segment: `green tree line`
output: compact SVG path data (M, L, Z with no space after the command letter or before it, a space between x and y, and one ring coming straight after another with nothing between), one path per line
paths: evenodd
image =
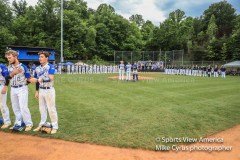
M87 60L96 59L100 59L108 61L112 61L115 50L135 51L146 50L144 51L173 50L177 50L184 49L187 60L233 60L240 59L240 18L233 6L226 1L222 1L211 5L206 9L200 17L192 17L186 16L185 12L179 9L174 11L169 14L168 18L157 26L148 20L146 22L140 14L133 15L127 19L116 13L114 7L107 4L102 4L95 10L88 8L87 3L82 0L69 0L64 2L64 59L71 59ZM3 58L7 45L36 46L53 48L60 54L60 0L39 0L36 6L28 6L26 0L14 1L11 5L8 0L0 0L0 46L1 58Z

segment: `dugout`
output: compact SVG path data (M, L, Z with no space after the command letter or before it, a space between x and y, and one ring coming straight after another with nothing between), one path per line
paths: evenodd
M55 64L55 55L56 53L54 49L45 47L38 47L22 46L16 46L10 45L12 46L8 46L8 48L14 50L18 52L19 54L18 59L19 57L19 61L27 66L34 64L38 65L39 63L39 57L38 53L41 51L46 51L51 53L49 58L49 62L53 64Z
M231 62L223 65L227 70L227 74L230 75L236 75L240 76L240 61L233 61L235 62Z

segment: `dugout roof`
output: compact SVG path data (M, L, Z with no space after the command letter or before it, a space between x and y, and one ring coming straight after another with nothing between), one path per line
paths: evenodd
M231 62L224 65L224 67L240 67L240 61L233 61L235 62Z
M50 58L49 56L49 61L55 61L55 50L51 48L45 47L38 47L22 46L16 46L10 45L12 46L8 46L8 48L18 51L19 54L18 59L21 61L33 61L31 62L37 61L37 62L39 61L39 57L38 52L43 51L47 51L51 53Z

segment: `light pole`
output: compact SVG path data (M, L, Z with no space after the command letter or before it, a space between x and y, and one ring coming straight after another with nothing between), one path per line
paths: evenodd
M63 0L61 0L61 63L65 62L64 61L63 54Z

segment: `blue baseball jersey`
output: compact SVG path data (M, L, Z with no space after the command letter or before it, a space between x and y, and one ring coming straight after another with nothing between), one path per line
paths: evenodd
M124 64L120 64L119 67L120 70L124 70L125 66Z
M127 64L126 67L126 71L129 71L130 73L132 66L131 64Z
M9 74L7 66L3 65L5 64L0 64L0 83L1 85L5 84L5 76L6 78Z
M44 66L41 66L41 65L36 68L36 71L34 77L38 79L40 78L44 80L48 79L49 77L49 75L54 75L55 73L55 69L54 65L48 63ZM52 81L50 82L42 82L40 83L40 87L53 87L54 82Z
M10 75L11 73L14 69L15 68L19 68L23 71L22 72L15 75L14 76L10 81L10 85L13 86L26 85L27 83L27 79L31 77L29 70L24 64L20 63L20 64L16 66L12 65L10 65L9 64L8 69Z

